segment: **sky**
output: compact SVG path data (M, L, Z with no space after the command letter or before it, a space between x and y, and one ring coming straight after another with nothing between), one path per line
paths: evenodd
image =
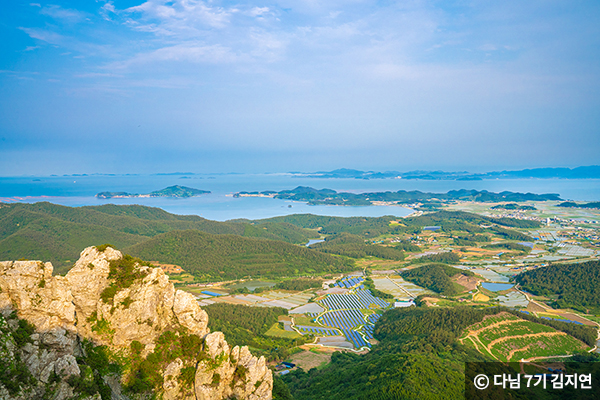
M214 1L178 0L16 2L4 3L0 15L0 176L61 173L256 172L315 171L346 167L367 170L396 170L433 169L478 171L599 164L600 134L600 1L511 0L495 1L282 0Z

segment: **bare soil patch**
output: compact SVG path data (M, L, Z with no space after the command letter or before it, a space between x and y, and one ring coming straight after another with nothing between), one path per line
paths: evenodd
M303 351L292 356L291 362L295 364L306 371L319 366L325 363L329 363L331 359L331 353L318 353L310 351Z
M474 290L476 289L478 284L481 280L482 279L477 279L476 277L466 276L462 274L459 274L452 278L452 282L453 281L464 287L465 287L465 289L469 291Z

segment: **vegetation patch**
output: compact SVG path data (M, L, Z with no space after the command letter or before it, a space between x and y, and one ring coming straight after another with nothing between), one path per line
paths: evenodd
M274 277L337 273L351 270L355 267L352 260L336 257L307 248L279 241L253 239L230 235L213 235L197 231L190 230L170 232L156 237L143 243L129 248L128 251L140 257L161 262L170 262L181 266L199 280L214 280L237 279L251 277L276 278Z
M110 271L108 277L112 282L101 294L102 301L108 304L113 304L114 296L120 291L133 285L137 281L142 279L149 274L149 271L144 271L139 267L143 265L152 267L152 265L139 259L126 254L121 259L110 261Z
M553 264L549 266L524 272L515 277L515 281L521 285L524 289L538 296L546 296L554 299L551 305L557 308L573 308L582 311L600 314L600 261L595 260L589 262L569 264Z
M341 255L356 258L374 257L396 261L400 261L404 259L405 255L403 251L397 247L389 247L366 243L364 238L360 236L344 232L329 237L323 242L315 243L310 247L323 252Z
M556 330L548 326L521 319L511 314L505 312L487 318L482 322L468 327L461 341L472 344L478 351L490 355L500 361L507 361L543 357L568 355L588 349L582 342L567 334Z
M293 279L291 280L281 281L274 286L273 289L278 289L294 291L304 291L313 288L321 288L322 280L318 279Z
M98 319L97 312L94 312L87 320L91 325L91 330L99 334L100 335L104 335L110 337L114 336L115 330L111 328L110 322L104 319Z
M439 263L452 264L456 264L460 262L460 257L457 253L451 252L444 252L440 253L428 255L417 258L411 260L412 263Z
M472 272L454 268L444 264L430 264L421 267L402 272L402 278L419 286L424 287L442 295L451 296L458 295L462 290L463 292L465 288L453 282L451 278L459 274L467 276L473 276Z
M273 326L277 324L279 315L287 315L287 310L275 307L253 307L221 303L215 303L203 308L209 316L209 328L213 331L220 331L224 333L230 346L241 345L247 345L251 347L254 354L259 356L264 355L269 361L286 359L290 354L291 349L313 339L310 335L301 336L294 332L289 332L295 335L286 336L279 334L271 335L274 333Z
M102 245L96 246L96 249L97 251L102 253L103 252L109 247L114 249L115 247L113 245L109 244L104 244ZM89 268L89 265L88 266Z
M203 348L204 340L196 335L189 335L183 329L178 331L166 331L157 339L155 349L145 359L141 357L143 346L138 342L133 341L130 347L130 366L125 378L125 390L131 394L145 394L153 392L161 393L164 379L161 373L170 363L179 358L183 361L185 366L182 370L182 375L180 379L186 380L193 379L191 370L185 368L195 368L196 363L203 360L211 360Z

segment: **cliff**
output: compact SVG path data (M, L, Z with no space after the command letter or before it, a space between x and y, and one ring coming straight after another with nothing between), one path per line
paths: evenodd
M10 371L21 371L20 382L16 387L6 379L0 380L0 398L15 399L43 398L64 399L77 395L81 398L112 399L147 398L152 393L161 395L163 399L183 399L208 400L229 398L246 399L271 399L272 375L263 358L255 358L245 346L231 349L220 332L210 333L207 327L208 317L191 294L175 289L162 270L143 263L109 247L89 247L82 252L80 258L66 276L52 276L53 265L36 261L14 261L0 262L0 329L2 333L0 356L14 361ZM113 368L101 367L97 360L103 354Z

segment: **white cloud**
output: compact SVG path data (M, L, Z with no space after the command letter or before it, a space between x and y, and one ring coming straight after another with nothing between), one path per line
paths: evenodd
M31 38L39 40L46 42L50 44L57 45L62 44L64 37L58 33L43 29L31 28L20 27L18 28L28 34Z
M63 8L57 5L50 5L45 7L40 10L40 14L46 15L51 17L56 20L60 20L72 23L81 21L85 18L85 14L77 10Z
M226 9L221 7L211 7L202 1L194 0L179 0L173 1L153 0L149 0L138 6L131 7L125 10L132 14L136 13L141 14L141 21L156 21L150 25L159 25L162 29L153 31L174 35L175 34L195 31L206 28L223 28L229 24L231 15L240 10L233 8ZM139 21L141 27L143 27L143 22Z
M268 14L271 14L269 7L253 7L253 8L246 12L246 14L252 17L262 17Z
M239 60L239 57L228 48L220 45L203 45L199 43L189 42L160 48L150 52L140 53L129 59L124 61L112 63L105 67L110 70L125 70L142 65L152 65L158 63L183 63L216 64L231 63Z

